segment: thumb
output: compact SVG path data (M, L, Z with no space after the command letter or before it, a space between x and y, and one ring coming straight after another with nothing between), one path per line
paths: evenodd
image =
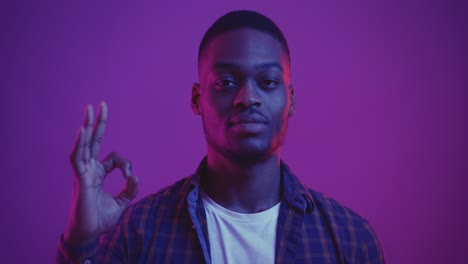
M129 176L131 177L127 178L126 184L125 186L118 195L116 199L119 205L121 205L122 209L124 208L137 196L138 192L138 181L139 181L138 177L134 176Z

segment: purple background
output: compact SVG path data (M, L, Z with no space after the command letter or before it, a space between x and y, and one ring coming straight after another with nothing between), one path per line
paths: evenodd
M203 33L216 18L230 10L245 8L257 10L273 18L286 34L292 54L292 80L296 88L297 111L291 122L282 157L309 186L334 198L353 209L369 220L380 238L388 263L460 263L468 250L466 191L468 171L467 112L467 25L466 10L462 4L446 1L407 1L403 3L372 1L214 1L197 2L151 1L143 3L69 3L41 1L18 1L0 6L2 36L0 44L1 130L1 236L2 262L27 263L52 263L58 239L66 223L72 185L72 173L68 158L76 133L82 122L85 104L107 100L109 107L109 120L101 154L116 150L130 158L141 183L139 199L193 172L206 150L200 117L192 114L189 102L192 82L197 81L196 51ZM116 194L124 182L119 173L111 173L105 188Z

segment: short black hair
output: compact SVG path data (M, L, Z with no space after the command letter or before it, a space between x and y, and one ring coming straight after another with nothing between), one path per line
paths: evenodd
M217 19L206 32L203 37L199 46L198 55L198 59L199 61L204 49L210 40L223 33L243 28L249 28L261 31L269 34L279 41L282 47L287 54L289 62L290 60L290 51L285 37L280 29L270 18L255 11L247 10L238 10L229 12Z

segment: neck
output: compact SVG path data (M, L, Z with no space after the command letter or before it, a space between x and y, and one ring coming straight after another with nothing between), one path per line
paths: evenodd
M274 206L280 201L281 175L279 151L268 158L249 163L229 158L222 155L214 151L208 151L207 163L208 167L208 171L205 180L202 181L202 187L207 194L217 203L230 210L243 213L253 213L266 210Z

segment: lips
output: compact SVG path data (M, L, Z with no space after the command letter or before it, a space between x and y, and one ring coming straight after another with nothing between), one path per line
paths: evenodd
M239 114L241 115L237 115L230 120L230 124L232 125L247 124L251 123L254 124L267 124L267 119L262 116L258 114L249 114L251 115L243 114Z

